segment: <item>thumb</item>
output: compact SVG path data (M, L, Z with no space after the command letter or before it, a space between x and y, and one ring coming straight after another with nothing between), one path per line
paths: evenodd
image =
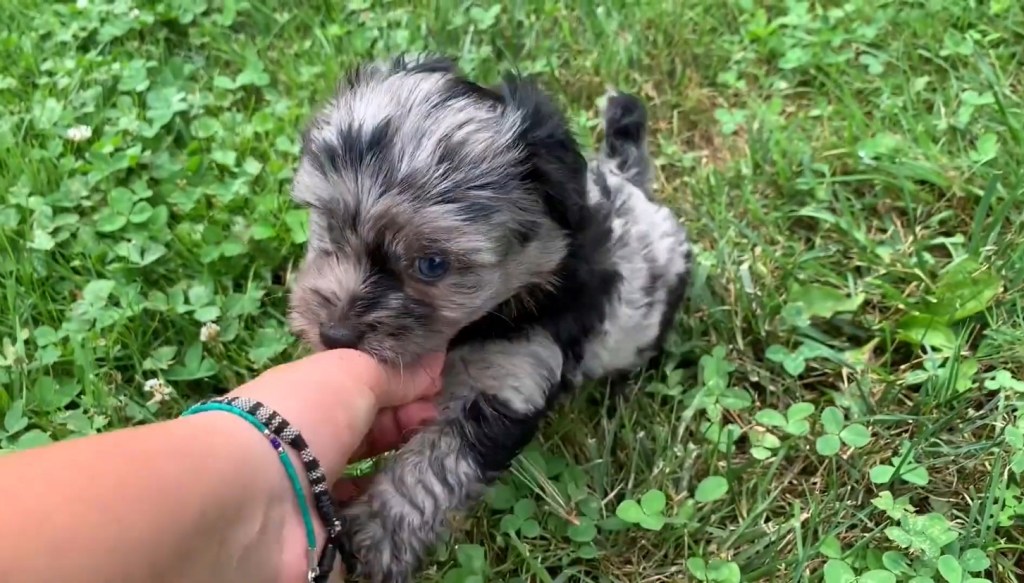
M382 408L389 407L395 407L435 396L441 389L441 378L445 357L444 353L434 353L421 358L418 362L401 368L388 370L383 385L377 390L378 406Z

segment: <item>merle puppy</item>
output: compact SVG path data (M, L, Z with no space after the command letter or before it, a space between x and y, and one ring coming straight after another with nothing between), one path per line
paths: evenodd
M634 95L610 93L604 113L605 136L601 150L588 160L581 152L555 102L529 79L510 74L497 87L484 87L464 78L449 59L428 55L367 65L350 74L303 134L303 148L293 187L293 198L310 209L309 247L290 294L292 330L313 349L357 348L388 364L414 363L422 354L447 348L440 418L397 451L374 477L369 491L342 511L349 548L341 551L358 576L379 583L405 583L413 579L451 515L473 504L531 440L558 397L588 380L633 371L657 354L686 293L692 254L686 230L669 210L653 201L645 108Z

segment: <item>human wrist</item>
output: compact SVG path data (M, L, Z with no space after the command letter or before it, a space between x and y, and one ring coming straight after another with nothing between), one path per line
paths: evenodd
M215 458L223 458L223 464L232 468L230 480L221 481L218 508L225 538L220 545L223 560L230 564L246 564L264 580L276 583L296 583L307 580L309 554L309 539L301 505L305 504L313 532L316 552L323 548L327 533L317 518L310 483L303 470L300 457L288 447L282 448L291 465L302 495L297 493L292 480L269 438L242 417L222 409L208 409L194 412L174 421L183 425L183 430L191 435L199 435L209 444L207 453Z
M300 432L265 403L256 401L249 397L233 397L229 396L200 403L187 410L183 416L202 419L204 432L223 449L230 452L244 470L241 476L250 500L242 515L233 521L242 537L232 548L244 549L263 548L256 556L276 556L280 559L269 566L264 573L273 574L273 582L305 581L310 570L320 563L321 555L328 538L326 524L336 524L321 469L315 455L309 455L308 445ZM269 460L268 452L273 452L278 459L276 463ZM253 523L257 524L262 534L254 535Z

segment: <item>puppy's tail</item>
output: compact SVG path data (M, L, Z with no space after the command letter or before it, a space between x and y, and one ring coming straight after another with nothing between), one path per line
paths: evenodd
M603 147L603 153L627 179L650 197L652 193L653 164L648 153L647 142L647 111L640 99L636 96L612 89L606 96L606 104L603 112L605 132Z

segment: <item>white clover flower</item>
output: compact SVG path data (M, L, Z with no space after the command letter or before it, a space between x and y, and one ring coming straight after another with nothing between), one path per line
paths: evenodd
M92 128L85 125L76 125L76 126L69 128L66 133L66 138L71 141L76 142L81 142L89 139L92 135Z
M219 325L213 322L207 322L201 327L199 335L200 341L204 343L216 341L219 336L220 330Z
M87 8L89 3L88 0L77 0L76 5L77 9L83 10Z
M140 15L140 10L136 8L132 8L128 13L128 17L133 20L138 18Z
M145 381L144 390L152 395L146 406L158 404L168 399L174 392L173 388L168 385L161 379L154 378Z

